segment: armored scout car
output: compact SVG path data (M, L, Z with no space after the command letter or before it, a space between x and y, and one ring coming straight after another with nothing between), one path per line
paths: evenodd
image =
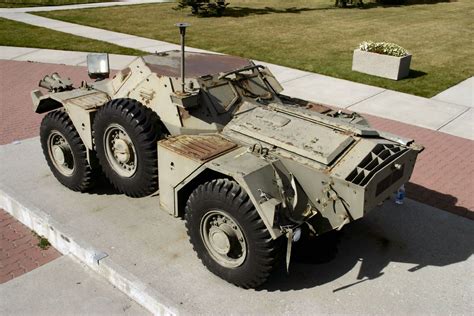
M410 179L418 153L423 149L412 141L370 128L364 118L355 113L346 113L324 106L281 94L283 89L268 68L239 57L199 53L186 53L183 64L179 50L136 58L126 69L116 73L113 78L82 84L77 88L57 74L45 77L39 84L50 91L44 95L38 90L31 92L36 113L48 112L41 124L40 137L44 154L53 174L65 186L76 191L87 191L94 183L97 170L101 169L118 190L131 197L147 196L159 190L160 208L176 217L184 217L190 240L198 256L209 270L224 279L244 288L256 287L265 282L277 261L278 254L286 244L288 264L292 241L297 239L304 224L318 235L361 218ZM89 55L90 77L107 77L108 59L102 55ZM186 74L180 65L186 66Z

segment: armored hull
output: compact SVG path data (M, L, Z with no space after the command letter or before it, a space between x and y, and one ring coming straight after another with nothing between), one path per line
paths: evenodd
M37 90L31 93L36 113L49 112L43 121L40 136L46 159L53 173L61 183L76 191L87 191L94 183L96 171L99 167L118 190L132 197L147 196L159 190L161 208L174 216L185 218L189 237L199 257L209 270L232 283L244 287L256 287L265 281L276 264L282 238L287 238L287 265L295 234L305 224L317 235L343 226L364 216L410 179L418 153L423 149L410 140L371 128L365 119L356 113L346 113L327 106L282 95L283 89L269 69L239 57L194 53L187 53L185 65L188 71L181 79L179 52L173 51L168 53L139 57L111 79L82 84L78 89L56 74L45 77L39 84L51 91L45 95Z

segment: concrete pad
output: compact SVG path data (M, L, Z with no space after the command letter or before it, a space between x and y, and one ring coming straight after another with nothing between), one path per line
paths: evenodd
M295 79L311 75L312 73L291 68L274 64L254 60L254 63L263 65L269 68L273 74L281 84Z
M130 37L119 39L109 40L109 42L122 46L137 49L141 49L141 48L154 46L169 45L169 43L151 39L135 36L130 36Z
M70 65L87 66L87 60L86 60L88 52L80 52L57 50L39 49L31 48L0 46L0 59L10 60L39 62L56 63L56 64L60 63ZM137 56L122 55L114 54L109 54L109 60L110 68L114 70L121 70L134 60Z
M394 91L387 90L382 93L351 106L350 110L373 115L406 123L432 129L437 130L468 109L464 106L433 100Z
M474 77L471 77L452 87L438 94L431 99L433 99L445 102L462 105L470 107L474 107Z
M49 63L58 63L59 60L61 64L72 65L78 65L86 60L87 53L83 52L65 51L61 51L45 49L41 49L18 57L13 59L19 61L29 61Z
M474 108L470 108L464 113L446 125L439 129L439 131L453 135L469 139L474 140Z
M165 301L166 311L187 314L221 314L223 310L235 314L290 314L294 315L339 313L364 314L385 314L395 311L400 314L469 314L474 307L472 281L468 276L473 274L474 222L410 200L401 207L389 201L362 220L346 226L340 234L328 235L317 242L295 245L289 277L281 268L265 286L258 290L243 290L227 283L208 272L197 259L188 242L183 222L159 210L158 196L134 199L116 193L105 185L88 194L73 192L60 185L50 173L42 156L38 137L15 145L0 146L0 206L47 237L58 250L78 253L77 257L88 259L98 272L135 299L143 299L143 295L156 298L154 304Z
M120 70L124 68L130 63L137 58L137 56L121 55L113 54L109 54L109 63L110 69L115 70ZM79 66L87 66L87 60L84 60L84 61L76 65Z
M0 59L4 59L9 60L27 54L37 51L39 50L35 48L16 47L2 46L0 46Z
M69 24L55 29L56 30L62 32L93 39L98 40L110 42L117 40L123 40L133 38L135 36L126 34L105 30L91 27L78 25L70 23Z
M15 13L8 13L10 12L4 13L0 12L0 17L20 22L38 26L43 27L57 27L67 25L72 23L65 22L47 18L26 13L21 12Z
M0 309L4 315L70 315L74 314L93 315L116 315L120 314L129 315L150 315L147 311L142 307L108 283L104 279L70 256L63 256L22 276L0 285Z
M5 18L41 27L49 28L53 30L84 37L114 43L110 40L124 40L132 38L137 38L136 36L105 30L97 28L70 23L47 18L26 13L0 13L0 16Z
M157 42L161 43L161 44L145 47L140 48L140 50L152 53L159 52L164 52L172 50L179 50L181 49L180 45L173 44L165 42L158 41ZM220 54L220 53L208 51L191 47L186 46L185 51L188 52L206 53L213 54Z
M317 74L310 74L312 75L306 76L283 83L284 90L283 93L294 97L308 100L313 102L345 108L385 91L385 89L352 82L344 80Z
M153 45L148 47L144 47L140 48L140 50L151 53L160 52L164 52L172 50L180 50L180 46L175 44L165 43L167 44L163 44Z
M65 5L37 7L10 8L0 8L0 13L11 13L15 12L19 13L24 12L38 12L49 11L66 10L83 9L90 8L105 7L125 5L143 4L158 3L173 2L173 0L121 0L123 1L115 2L89 3L87 4Z

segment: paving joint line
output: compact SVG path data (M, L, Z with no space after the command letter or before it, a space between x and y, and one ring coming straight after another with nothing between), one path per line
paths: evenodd
M304 75L303 75L299 77L294 78L283 81L280 82L284 84L295 80L296 80L309 76L313 75L313 73L309 73ZM289 67L281 66L287 68ZM278 66L280 66L279 64ZM290 69L292 69L291 67Z
M440 129L441 129L455 120L464 114L468 112L471 108L469 107L468 106L465 110L453 118L449 120L444 124L438 128L437 127L436 131L440 131Z
M358 104L368 100L377 96L389 90L386 89L383 89L383 90L373 95L367 97L352 104L344 108L347 109L348 109Z
M25 53L21 54L12 58L10 59L12 60L16 60L17 62L16 58L19 58L27 55L32 54L41 50L42 49L36 48L36 49L34 48L30 48L35 50ZM27 48L29 47L24 47Z

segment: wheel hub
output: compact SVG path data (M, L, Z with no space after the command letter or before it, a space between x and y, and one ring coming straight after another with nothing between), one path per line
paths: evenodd
M53 145L52 151L53 155L53 158L61 165L65 165L66 161L66 157L65 159L67 149L60 145Z
M114 171L122 177L132 177L135 173L137 169L137 154L133 143L129 135L121 125L114 123L109 125L104 134L104 142L107 160Z
M229 237L224 231L219 228L214 228L214 227L210 229L209 236L210 242L213 248L219 253L224 255L228 253L230 250L230 242Z
M57 131L52 131L48 138L48 149L52 162L57 170L61 173L66 176L71 176L74 171L74 159L72 150L69 144L61 133Z
M221 211L216 210L208 213L204 216L201 222L201 235L205 245L212 257L220 264L226 267L236 267L241 265L245 260L247 253L247 248L243 233L240 228L232 218L227 214Z
M114 149L114 154L118 161L124 163L128 163L130 159L131 155L130 154L130 149L129 145L126 140L122 139L118 139L113 141Z

